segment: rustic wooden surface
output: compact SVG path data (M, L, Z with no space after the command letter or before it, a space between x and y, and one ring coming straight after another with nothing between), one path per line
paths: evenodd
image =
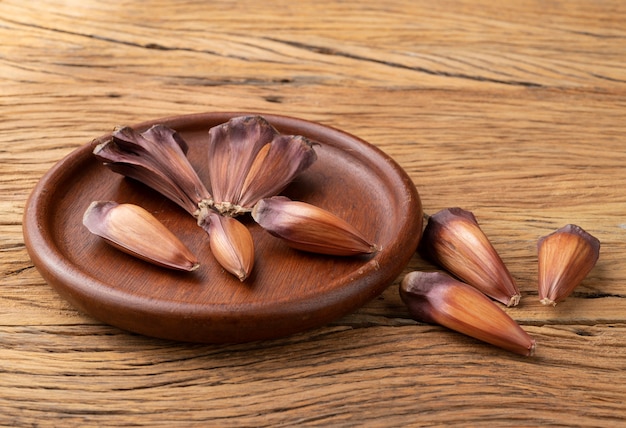
M349 425L390 426L419 425L610 426L626 423L626 170L626 3L621 1L520 2L462 1L185 1L0 1L0 426L72 426L190 425L206 426ZM177 343L126 333L76 311L46 284L31 263L24 246L21 223L26 198L38 179L62 157L113 127L175 114L235 110L288 114L343 129L377 145L405 168L419 189L426 212L457 205L474 212L518 282L524 296L520 307L506 310L538 341L535 358L518 357L447 330L411 321L397 294L399 278L378 298L356 312L319 329L268 342L218 346ZM570 298L555 308L542 307L537 300L536 239L567 223L576 223L602 240L599 264ZM415 256L405 271L430 267Z

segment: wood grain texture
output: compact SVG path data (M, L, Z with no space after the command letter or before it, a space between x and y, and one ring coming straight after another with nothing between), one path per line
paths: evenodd
M0 1L0 415L0 426L172 426L266 426L289 425L348 426L486 426L615 426L625 422L626 368L626 142L626 3L620 1L518 2L504 5L484 0L416 1L191 1L37 1ZM518 283L523 295L520 307L505 310L537 340L537 357L523 359L441 328L412 322L398 295L399 277L382 295L355 312L324 327L282 339L241 345L190 345L128 334L81 314L59 297L35 270L25 250L21 224L26 198L41 176L67 153L118 126L181 113L242 110L291 115L345 130L372 143L394 158L408 173L419 190L426 213L455 205L473 211ZM537 300L536 239L568 223L576 223L601 239L600 262L571 297L555 308L542 307ZM404 272L432 267L414 256Z

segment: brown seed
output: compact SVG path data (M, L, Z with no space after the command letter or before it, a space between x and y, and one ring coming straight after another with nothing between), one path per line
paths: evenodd
M492 301L475 288L440 272L411 272L403 278L400 288L400 294L403 301L407 306L412 317L417 321L438 324L496 346L521 355L528 356L533 355L535 348L535 342L514 320Z
M192 271L198 268L198 261L186 246L168 229L146 210L136 205L130 204L118 204L112 201L96 201L89 206L83 216L83 223L92 233L101 237L120 250L157 265L179 270Z
M248 171L240 193L239 200L241 200L243 195L245 195L250 187L255 185L254 178L262 172L266 159L272 147L272 143L267 143L260 149L251 165L250 170Z
M554 306L566 298L583 280L595 265L599 257L600 241L576 225L569 224L542 238L538 242L539 279L538 283L539 297L542 304Z
M247 227L232 217L222 216L212 212L206 218L207 222L200 224L209 234L210 247L213 255L221 266L227 271L238 277L242 282L248 277L252 270L254 262L254 245L252 237Z
M372 243L359 231L344 220L330 212L307 203L296 201L280 196L260 200L253 209L252 216L257 223L271 234L282 239L291 247L299 250L321 254L344 256L355 255L376 252L377 246Z
M216 126L209 130L208 160L208 167L211 190L216 203L228 202L232 204L236 204L248 171L261 148L273 139L277 132L265 119L259 116L239 116L231 119L227 122Z
M276 137L262 149L248 173L242 189L238 203L245 207L253 207L260 199L276 195L282 191L295 177L310 166L317 158L311 141L301 136L293 136L281 135Z
M208 153L211 190L215 203L213 208L222 214L233 216L250 211L253 205L262 198L276 195L286 187L293 178L312 164L316 158L312 142L301 136L282 135L261 116L242 116L233 118L226 123L211 128L209 132L209 146Z
M427 259L444 268L463 281L475 287L485 294L507 306L514 306L518 304L521 295L511 275L493 246L480 227L473 214L460 208L448 208L430 216L419 246L419 253Z
M122 127L114 132L111 139L97 146L94 150L94 155L113 171L137 180L159 192L180 206L191 214L195 214L200 201L211 200L211 196L186 157L187 145L180 135L173 130L163 125L155 125L141 134L129 127Z

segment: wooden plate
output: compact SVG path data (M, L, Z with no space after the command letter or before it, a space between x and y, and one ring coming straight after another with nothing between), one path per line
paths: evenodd
M312 203L329 210L349 221L383 248L375 255L343 258L309 254L293 250L264 231L249 218L243 220L251 230L255 244L255 265L252 276L243 283L224 271L212 258L206 233L196 225L194 218L160 195L140 183L111 172L91 155L95 145L111 136L106 135L76 150L58 163L41 179L28 200L23 223L26 246L33 262L44 278L62 296L81 310L106 323L149 336L186 341L213 343L241 342L279 337L323 325L356 309L381 293L401 272L416 249L422 231L422 210L419 196L410 178L392 159L365 141L333 128L294 118L272 115L262 115L282 133L303 135L320 143L316 150L319 160L283 192L287 197ZM82 223L82 214L93 200L112 200L138 204L149 210L176 234L199 258L201 266L196 272L181 273L154 266L120 252L89 233ZM136 125L141 132L157 122L178 130L190 147L188 156L201 178L206 181L206 155L207 133L210 128L243 113L207 113L161 119Z

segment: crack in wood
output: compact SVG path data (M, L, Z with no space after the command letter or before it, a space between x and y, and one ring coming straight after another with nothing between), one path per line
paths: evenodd
M464 79L475 81L503 84L507 85L537 88L545 87L544 85L528 81L508 80L491 78L483 76L460 73L455 73L444 71L431 69L423 67L411 66L395 62L388 61L362 56L339 50L321 46L310 45L300 42L289 41L267 37L266 40L277 42L324 55L337 56L384 65L391 67L414 71L426 74L437 76Z
M80 37L128 46L146 49L166 51L178 51L199 53L231 58L237 59L245 61L250 61L250 59L242 56L232 55L224 55L212 50L202 50L176 46L172 47L163 45L158 43L150 42L145 44L93 34L83 33L65 30L34 24L28 24L17 21L7 20L7 22L41 30Z
M610 298L624 298L625 296L620 294L601 292L584 293L580 292L576 292L572 295L579 298L589 299Z
M374 63L396 68L408 70L435 76L463 79L475 81L501 84L513 86L518 86L536 88L544 87L544 85L534 82L519 80L513 80L499 79L483 76L429 69L425 67L411 66L395 62L377 59L351 53L327 47L312 45L300 42L284 40L271 37L265 37L264 40L275 42L324 55L341 57ZM107 42L147 49L166 51L178 51L199 53L231 58L246 61L251 61L250 58L238 55L223 55L216 51L205 49L197 49L175 46L167 46L153 42L143 44L99 35L75 32L31 24L26 24L13 21L8 21L18 24L33 28L65 34L88 38Z

